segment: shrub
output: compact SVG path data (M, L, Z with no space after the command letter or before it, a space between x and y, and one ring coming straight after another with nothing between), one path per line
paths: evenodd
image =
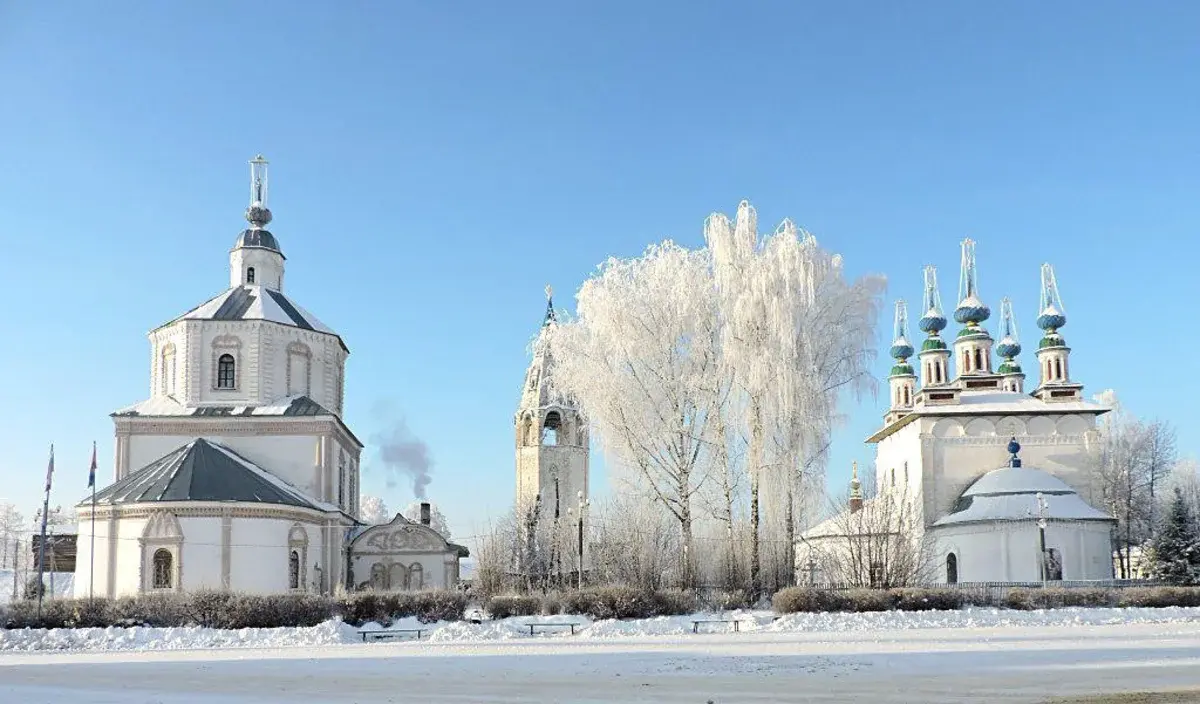
M700 609L700 601L695 593L681 590L665 590L651 593L652 616L661 616L684 615L694 613Z
M542 608L542 600L536 596L526 595L500 595L494 596L485 603L485 609L490 616L495 619L501 619L516 616L531 616L539 613Z
M1182 607L1195 607L1200 606L1200 587L1147 587L1145 588L1132 588L1123 590L1118 594L1117 605L1123 607L1140 607L1157 608L1177 606Z
M839 596L840 592L833 590L826 590L809 587L790 587L779 591L772 597L772 607L778 614L801 613L807 613L844 610L844 601Z
M417 618L424 623L431 623L439 621L456 621L461 620L467 604L467 598L463 593L449 590L428 590L414 593L413 601Z
M719 611L746 609L754 607L753 601L748 591L744 590L734 590L730 591L720 591L707 597L702 600L702 605L707 608Z
M906 611L949 610L960 609L964 603L964 597L963 593L953 589L941 588L898 588L889 591L890 600L893 608Z
M541 601L541 608L540 610L543 615L557 615L563 613L563 602L561 594L557 593L550 593L542 596Z

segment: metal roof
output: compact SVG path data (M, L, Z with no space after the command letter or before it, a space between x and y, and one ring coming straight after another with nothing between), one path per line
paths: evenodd
M241 502L289 505L326 512L338 510L332 506L314 501L295 488L221 444L198 438L125 477L96 495L96 503L109 505L151 502L190 501Z
M1039 493L1047 504L1043 516L1049 520L1088 520L1109 521L1114 520L1107 514L1089 505L1066 483L1044 471L1028 467L1019 466L996 469L983 475L964 491L951 513L936 521L934 527L989 521L1037 520L1043 514L1038 502Z
M295 396L283 399L278 404L268 405L213 406L209 405L192 407L182 405L170 398L157 398L148 400L114 412L113 416L191 416L202 417L227 416L336 416L333 412L325 408L308 396Z
M257 285L238 285L225 291L160 327L164 327L182 320L214 320L218 321L263 320L337 336L343 348L348 350L339 335L309 312L302 308L280 291Z
M243 231L239 236L235 244L235 249L241 247L251 247L268 249L277 252L282 256L282 252L278 241L272 233L264 229L256 228L250 228Z

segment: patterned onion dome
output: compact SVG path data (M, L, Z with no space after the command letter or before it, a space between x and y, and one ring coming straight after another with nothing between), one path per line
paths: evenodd
M937 308L930 308L918 322L918 326L921 331L930 334L936 334L943 330L947 325L947 319Z
M937 350L947 350L947 346L944 340L938 336L931 336L924 340L921 347L922 352Z
M972 325L963 328L957 333L956 338L960 339L970 337L990 337L990 336L986 329L978 325Z
M1014 358L1019 355L1022 349L1021 344L1011 337L1006 336L996 345L996 352L1001 358L1010 359Z
M1065 340L1063 337L1055 332L1049 332L1039 341L1038 350L1055 347L1063 347L1066 345Z
M1037 318L1036 323L1040 329L1048 331L1054 331L1065 326L1067 321L1066 316L1053 305L1048 305Z
M1005 359L998 368L998 373L1002 375L1023 374L1023 371L1019 363L1012 359Z
M896 339L893 343L890 349L890 354L894 359L905 360L911 357L914 353L914 347L908 342L906 338L902 336Z
M974 295L970 295L963 299L955 310L954 315L955 320L961 324L977 324L986 321L990 316L990 308Z
M915 376L915 372L912 366L905 362L898 363L892 367L890 374L891 377L902 376Z

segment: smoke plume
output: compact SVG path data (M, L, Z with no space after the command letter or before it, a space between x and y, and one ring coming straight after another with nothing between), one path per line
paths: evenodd
M395 488L397 476L410 479L414 496L419 499L426 498L426 489L432 479L431 474L432 462L430 458L428 446L422 441L411 434L403 421L394 421L390 430L371 436L371 442L379 447L379 456L389 475L386 484L388 488Z

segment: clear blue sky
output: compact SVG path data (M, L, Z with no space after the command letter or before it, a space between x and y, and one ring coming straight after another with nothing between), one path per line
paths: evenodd
M91 441L99 440L102 478L111 473L111 411L147 396L149 354L145 333L227 287L227 252L243 224L248 158L261 151L272 161L272 227L288 256L287 292L343 335L350 349L347 422L365 439L385 424L376 406L388 403L430 447L437 464L430 491L461 536L508 507L514 491L512 416L548 282L564 304L598 263L668 237L698 247L704 216L750 198L765 229L789 215L846 258L848 271L885 273L892 297L920 298L922 264L938 264L946 305L955 302L959 240L977 239L982 294L995 311L1003 294L1012 296L1026 345L1025 368L1033 365L1039 264L1054 262L1068 313L1074 375L1093 393L1112 386L1136 413L1173 420L1186 453L1200 449L1193 324L1200 217L1200 4L1091 2L606 3L579 10L562 3L6 3L0 6L0 283L3 294L0 492L32 512L39 501L49 442L59 448L55 504L83 498ZM835 446L832 482L844 481L851 458L868 461L873 451L861 443L883 414L886 394L853 408ZM403 487L388 491L369 447L363 486L399 508L412 498ZM890 336L890 312L880 326L881 345Z

